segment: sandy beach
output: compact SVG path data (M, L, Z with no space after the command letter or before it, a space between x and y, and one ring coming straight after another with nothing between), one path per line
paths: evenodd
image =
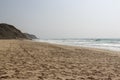
M110 51L104 50L94 49L78 47L66 46L59 45L46 43L29 41L25 40L0 40L0 80L120 80L120 57L119 52Z

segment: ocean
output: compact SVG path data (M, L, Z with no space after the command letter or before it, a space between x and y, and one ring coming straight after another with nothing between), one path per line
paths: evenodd
M58 44L67 45L77 46L86 47L96 48L105 49L109 50L120 51L120 39L74 39L76 38L72 39L73 38L69 39L38 39L34 41L36 41L45 42Z

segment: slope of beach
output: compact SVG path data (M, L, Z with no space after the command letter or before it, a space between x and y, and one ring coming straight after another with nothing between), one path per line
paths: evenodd
M102 50L86 48L74 47L58 45L46 43L29 41L30 40L0 40L0 80L120 80L120 59L119 52L115 52Z

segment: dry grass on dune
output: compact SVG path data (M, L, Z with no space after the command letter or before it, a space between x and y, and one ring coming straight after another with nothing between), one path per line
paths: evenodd
M22 40L24 41L16 40L0 40L0 80L120 80L120 58L118 54L114 54L106 51L100 50L96 50L84 48L71 47L58 45L51 44L45 43L41 43L29 41Z

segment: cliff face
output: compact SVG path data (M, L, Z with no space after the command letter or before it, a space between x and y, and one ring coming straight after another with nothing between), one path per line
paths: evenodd
M28 39L38 39L35 35L27 33L24 33Z
M19 39L20 38L27 39L26 35L24 34L19 30L12 25L7 24L3 23L1 23L0 26L0 39Z

